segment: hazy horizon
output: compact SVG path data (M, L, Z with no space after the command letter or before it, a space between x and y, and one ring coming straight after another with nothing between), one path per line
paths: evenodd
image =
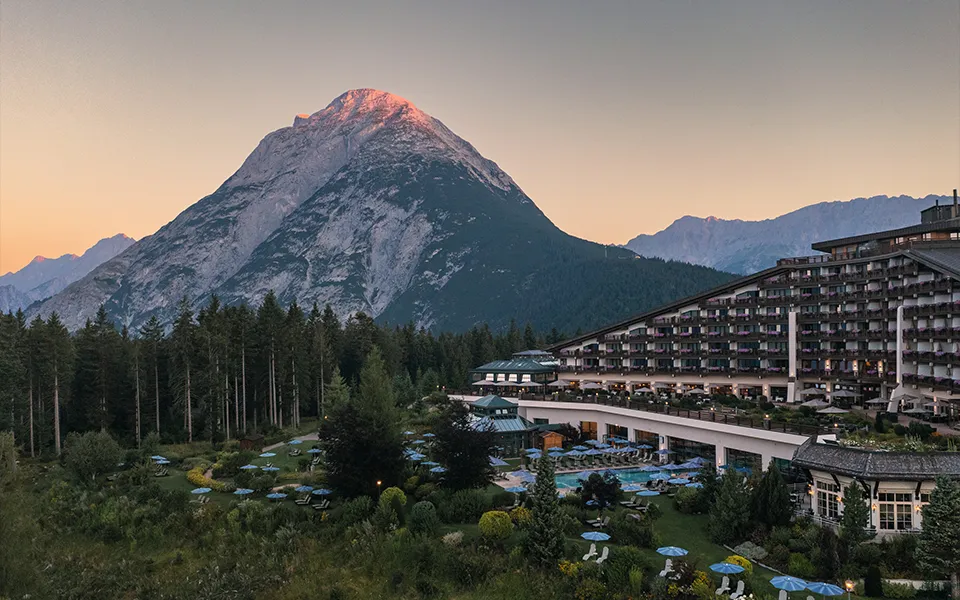
M593 241L622 244L641 233L655 233L683 215L751 220L770 218L814 203L874 196L949 194L960 182L960 3L950 1L801 3L737 0L722 4L608 4L588 6L573 2L474 5L469 3L279 3L93 2L81 4L4 0L0 16L0 274L19 269L37 255L80 254L99 240L121 232L138 239L153 233L188 206L215 190L269 132L290 125L296 113L314 113L349 88L372 87L400 95L441 121L509 173L555 224L566 232Z

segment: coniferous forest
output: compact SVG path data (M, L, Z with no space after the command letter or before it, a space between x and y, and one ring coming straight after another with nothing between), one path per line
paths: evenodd
M284 309L271 292L260 306L222 306L216 297L196 313L182 300L174 324L165 328L155 317L136 332L116 326L101 307L96 318L70 334L56 314L27 321L22 312L0 316L0 430L12 430L27 454L39 457L58 454L67 433L104 429L123 444L134 447L149 433L156 433L164 443L227 440L251 431L268 432L323 414L326 390L332 385L356 386L363 362L374 346L379 347L400 402L410 402L442 387L463 388L471 368L520 350L558 341L564 336L555 329L545 336L537 335L529 324L522 330L513 322L507 331L496 333L481 325L461 334L441 333L437 335L410 325L391 327L379 325L361 312L341 322L330 307L303 309L295 303Z

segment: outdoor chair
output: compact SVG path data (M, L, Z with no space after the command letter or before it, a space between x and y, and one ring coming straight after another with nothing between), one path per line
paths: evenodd
M599 558L598 557L596 561L598 565L604 562L609 556L609 546L605 546L602 551L602 553Z
M778 600L789 600L789 595L787 591L785 590L780 590L778 597Z
M303 453L298 449L292 449L288 454L290 457L294 457L299 456Z
M638 503L639 498L635 496L629 500L620 501L620 504L625 507L631 508L636 506Z
M663 570L659 574L660 577L666 577L670 573L674 572L672 560L668 558L665 562L665 566Z
M298 505L309 505L311 500L311 495L308 491L307 493L304 494L299 498L294 501Z
M597 528L601 528L605 527L609 524L610 518L611 517L604 517L603 521L592 523L591 526Z
M730 591L729 578L728 576L723 576L722 578L720 587L716 591L717 596L723 595Z
M589 550L587 554L582 557L584 562L589 560L598 555L595 543L591 543Z
M733 594L730 595L731 600L736 600L744 595L745 587L745 583L742 579L738 581L736 589Z

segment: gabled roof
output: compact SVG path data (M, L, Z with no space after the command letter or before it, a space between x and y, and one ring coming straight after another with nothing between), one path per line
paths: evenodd
M489 428L496 433L509 433L526 431L533 426L531 422L518 415L501 415L499 416L486 416L473 421L474 428L479 429L484 429Z
M553 367L545 365L533 360L526 358L516 358L507 360L496 360L471 370L471 372L496 373L549 373L554 371Z
M960 279L960 242L954 247L939 245L926 248L922 247L913 247L904 253L919 262L936 269L944 271L955 278Z
M552 355L548 352L543 350L535 349L531 349L513 353L513 357L548 357Z
M487 395L471 403L472 406L484 408L517 408L518 405L502 398L496 395Z
M960 479L960 452L886 452L844 447L831 444L817 443L814 437L803 443L796 451L792 462L794 466L840 474L867 480L897 480L914 481L935 479L939 474Z

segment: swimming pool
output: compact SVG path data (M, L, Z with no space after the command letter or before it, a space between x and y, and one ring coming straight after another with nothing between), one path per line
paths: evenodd
M643 483L649 481L651 473L634 468L628 469L613 469L622 484L626 484ZM583 471L561 474L555 475L556 487L564 490L574 489L580 486L578 477ZM598 469L593 471L600 473L607 469Z

